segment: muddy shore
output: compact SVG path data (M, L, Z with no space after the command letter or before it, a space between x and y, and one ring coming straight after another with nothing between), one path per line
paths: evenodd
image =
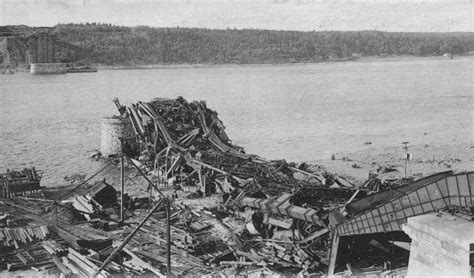
M397 147L381 148L368 146L366 150L354 152L335 153L336 159L334 160L329 159L312 161L310 163L320 165L330 172L337 173L357 185L361 184L368 178L369 172L374 171L380 166L391 167L397 170L393 175L400 178L404 177L405 168L404 151L402 146ZM413 159L407 162L407 177L420 178L434 173L451 170L455 172L469 171L474 169L474 143L463 145L417 145L409 147L408 152L413 155Z
M383 148L369 145L365 150L354 152L341 152L335 154L335 161L330 158L304 162L310 164L312 168L336 174L344 178L355 185L360 186L367 180L371 172L375 173L379 167L389 167L397 170L391 173L392 177L401 178L405 177L405 168L404 151L402 147L395 147ZM463 145L421 145L409 146L408 152L413 155L413 159L407 162L407 178L418 179L436 173L446 171L452 171L456 173L470 171L474 168L474 143ZM147 187L147 181L140 176L134 168L125 168L125 189L131 195L144 195L148 194ZM117 167L114 171L110 172L106 177L107 182L113 185L118 189L120 188L120 169Z

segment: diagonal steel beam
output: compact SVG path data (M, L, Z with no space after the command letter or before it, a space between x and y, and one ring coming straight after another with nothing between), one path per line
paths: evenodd
M96 278L97 274L101 272L114 258L125 246L133 237L140 229L159 206L162 205L163 201L168 200L165 198L159 200L156 204L144 218L137 226L122 242L110 255L99 268L93 273L92 278Z

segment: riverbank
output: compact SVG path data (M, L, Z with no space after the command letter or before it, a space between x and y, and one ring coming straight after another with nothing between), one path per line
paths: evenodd
M363 151L351 152L343 152L335 154L335 160L328 159L311 161L308 163L319 165L324 169L330 172L339 174L351 182L357 185L361 185L368 179L369 173L376 172L377 168L382 167L391 168L396 170L390 174L395 178L401 178L405 176L405 168L404 151L402 147L369 147ZM413 159L407 162L407 176L416 179L436 173L450 170L456 172L472 171L474 168L474 143L462 145L433 145L425 144L421 145L409 146L408 153L412 154Z
M175 68L195 68L218 67L256 67L277 66L289 66L306 65L317 64L332 63L355 62L360 62L362 63L378 61L387 61L387 62L427 60L448 60L451 59L443 56L401 56L393 55L391 56L366 56L360 57L340 58L324 60L318 60L302 62L274 63L256 63L258 64L234 63L214 64L208 63L190 64L186 63L180 64L161 64L139 65L104 65L96 64L95 66L99 70L128 70L132 69L141 70ZM474 55L465 55L463 56L457 56L452 59L474 59Z

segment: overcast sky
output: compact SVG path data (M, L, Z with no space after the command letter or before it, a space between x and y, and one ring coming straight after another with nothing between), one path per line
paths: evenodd
M144 25L160 27L172 27L231 28L244 28L290 30L364 30L445 32L458 31L473 31L473 3L469 0L453 0L439 1L419 0L415 1L373 0L328 0L324 1L296 0L140 0L130 0L0 0L0 25L24 24L31 26L52 26L58 23L98 22L129 26Z

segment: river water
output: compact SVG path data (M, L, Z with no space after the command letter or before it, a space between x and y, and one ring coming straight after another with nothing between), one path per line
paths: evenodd
M272 159L284 158L288 161L309 161L328 157L333 153L344 151L357 151L366 147L365 142L372 142L372 146L401 146L401 141L409 141L413 144L467 144L473 141L472 59L461 58L452 60L436 59L404 60L392 61L386 60L290 65L182 67L141 70L104 70L97 73L88 73L44 76L21 73L0 76L0 121L1 133L0 156L0 171L31 166L45 171L42 185L51 186L61 183L64 176L74 173L90 174L101 165L88 159L92 151L100 148L100 122L102 117L118 113L111 99L118 97L123 104L139 101L147 101L155 97L184 97L190 100L206 100L209 108L217 111L234 143L245 147L246 151Z

